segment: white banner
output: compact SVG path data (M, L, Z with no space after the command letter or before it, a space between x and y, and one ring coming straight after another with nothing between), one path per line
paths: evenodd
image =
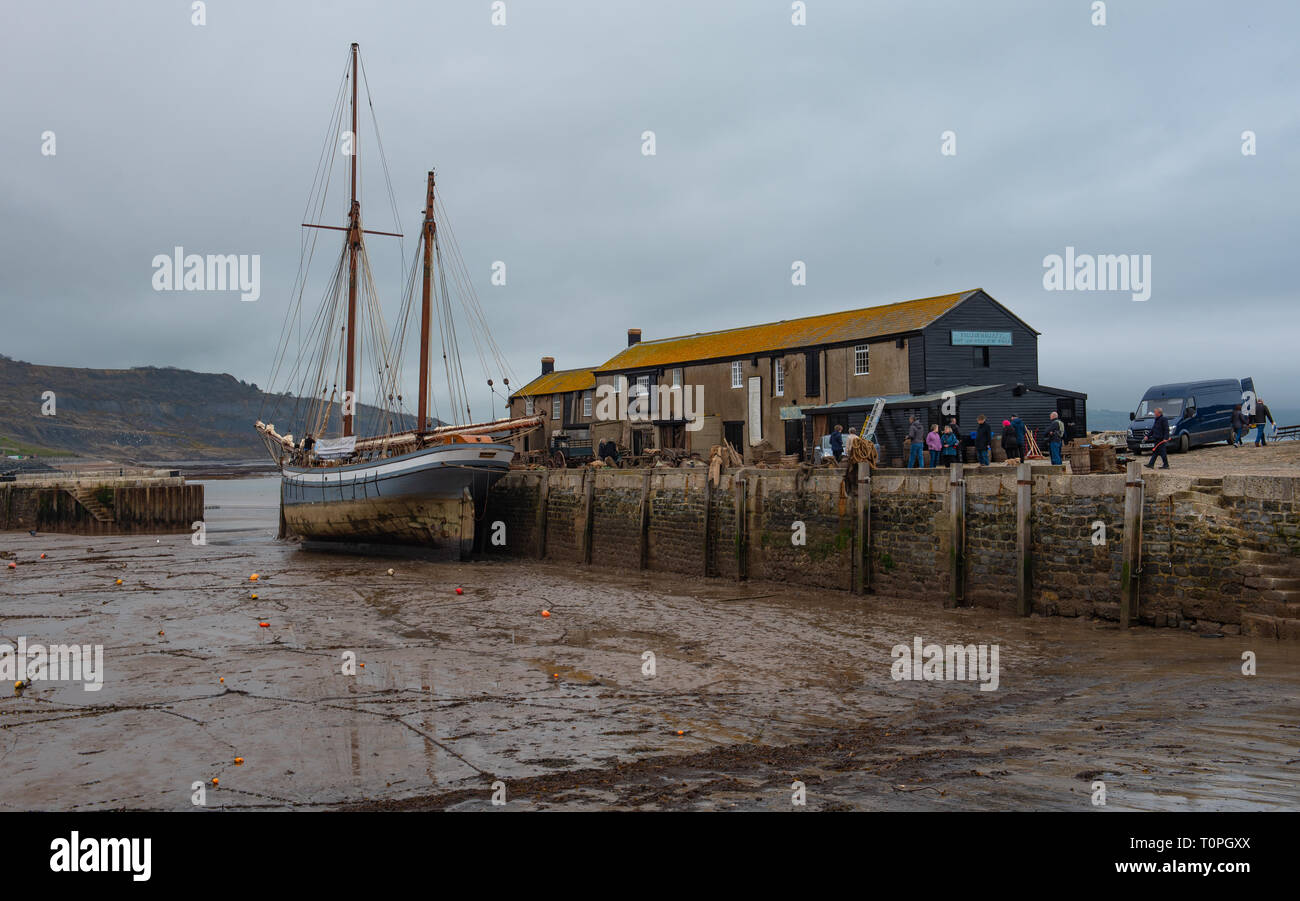
M321 439L316 442L313 449L317 457L321 459L334 459L346 457L351 455L355 452L356 436L350 436L345 438L333 439Z

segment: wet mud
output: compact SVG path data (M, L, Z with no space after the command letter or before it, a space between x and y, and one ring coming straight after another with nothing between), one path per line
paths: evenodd
M1091 809L1095 781L1106 783L1106 809L1296 809L1300 796L1300 646L1239 636L1208 638L1176 630L1120 630L1105 622L1029 618L917 601L521 561L445 563L309 553L273 540L273 527L212 530L204 547L183 536L98 538L2 532L0 583L0 642L104 645L103 689L87 692L81 683L38 681L18 692L0 685L0 808L53 810L136 809L193 810L194 782L205 783L207 809L791 809L794 781L805 784L807 810ZM982 692L978 681L895 681L890 650L919 636L927 643L999 645L999 687ZM1241 674L1245 650L1256 654L1257 676ZM495 782L504 783L505 806L491 804ZM345 651L356 655L356 675L344 675Z

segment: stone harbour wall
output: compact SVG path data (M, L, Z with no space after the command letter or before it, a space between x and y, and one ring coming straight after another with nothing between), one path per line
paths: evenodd
M966 467L960 492L947 470L876 470L865 487L861 521L855 483L844 484L844 470L741 469L723 474L719 485L709 486L704 468L632 470L593 469L514 471L493 485L484 522L504 524L505 544L487 546L488 552L622 569L643 569L735 580L756 579L850 592L858 584L887 597L985 606L1018 613L1017 472L1012 467ZM1300 477L1227 476L1209 479L1144 471L1135 624L1300 640ZM1074 475L1060 467L1034 466L1029 481L1027 562L1029 611L1041 615L1119 620L1125 565L1125 475ZM859 552L859 528L867 541Z

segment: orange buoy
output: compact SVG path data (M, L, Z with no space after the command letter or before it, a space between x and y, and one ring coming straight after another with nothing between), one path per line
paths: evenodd
M119 578L115 581L115 585L119 585L123 584L123 580Z
M235 765L239 766L243 764L244 760L242 757L236 757L234 760Z
M219 677L219 683L224 684L224 677Z
M543 609L540 614L544 617L550 617L551 614L549 610Z
M157 634L160 636L164 636L165 634L166 633L162 630L158 630L160 631Z
M17 564L16 563L11 561L8 565L9 570L10 569L16 569Z
M259 626L263 628L268 628L270 624L268 623L270 622L261 621L263 622L259 622Z
M459 587L458 586L455 590L457 595L462 595L463 593L463 588Z
M257 581L259 578L259 574L255 573L254 573L249 576L249 580L252 581Z
M257 599L258 597L257 593L254 592L250 594L250 598L253 599Z
M360 663L359 666L364 669L365 665L364 663Z
M40 556L41 559L46 559L47 554L43 553Z
M684 735L684 731L682 730L678 730L676 734L679 736L683 736Z
M216 786L219 785L219 780L217 777L213 777L211 781L212 785Z

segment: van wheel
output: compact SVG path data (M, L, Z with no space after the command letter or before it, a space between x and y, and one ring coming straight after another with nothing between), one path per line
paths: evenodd
M1187 433L1183 433L1179 438L1178 449L1179 453L1187 453L1190 447L1189 436Z

